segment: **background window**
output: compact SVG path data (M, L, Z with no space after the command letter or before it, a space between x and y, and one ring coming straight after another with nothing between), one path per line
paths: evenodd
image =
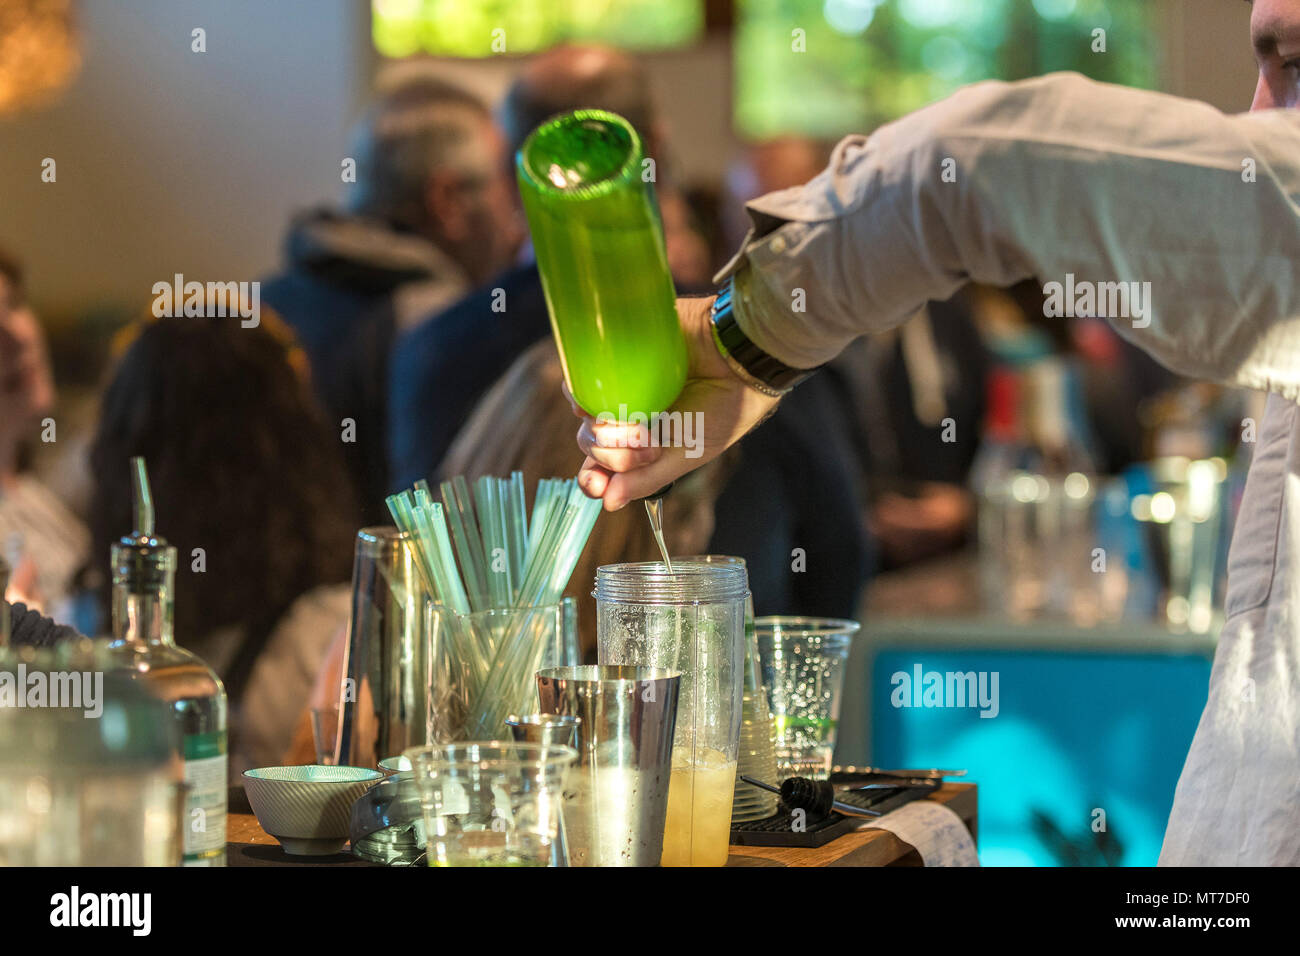
M1149 0L790 0L738 0L735 50L736 124L739 134L756 139L792 134L827 138L869 129L943 97L967 83L983 79L1016 79L1057 70L1073 70L1098 79L1150 89L1159 77L1159 46L1152 33L1153 14ZM1104 30L1105 52L1094 52L1095 30Z
M402 57L418 53L442 56L478 57L536 51L566 41L597 41L629 49L661 49L692 43L702 34L704 19L702 0L374 0L372 7L372 36L377 51L386 57Z

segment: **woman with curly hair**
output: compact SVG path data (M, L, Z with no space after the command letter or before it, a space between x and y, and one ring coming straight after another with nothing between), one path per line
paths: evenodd
M101 610L110 607L107 562L111 544L132 529L131 456L144 456L148 465L160 533L179 550L175 594L175 642L205 659L224 680L231 705L231 772L280 762L309 693L312 679L336 631L346 622L352 543L358 520L340 450L341 435L326 427L310 397L305 359L285 326L264 308L259 327L243 328L238 318L178 317L143 323L116 365L105 393L90 459L95 482L90 523L94 558L85 582L97 593Z

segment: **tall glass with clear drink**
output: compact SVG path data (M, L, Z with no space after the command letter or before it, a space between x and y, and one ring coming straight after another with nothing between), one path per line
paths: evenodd
M674 562L672 573L660 562L614 565L598 568L596 588L600 664L667 668L681 672L681 678L662 859L664 866L723 866L727 859L742 713L745 653L745 611L749 593L745 566L740 563L713 563L688 559Z

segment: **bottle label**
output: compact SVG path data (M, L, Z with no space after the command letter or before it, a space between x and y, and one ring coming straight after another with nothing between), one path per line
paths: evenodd
M226 842L227 782L227 734L223 730L210 733L185 735L183 746L184 778L187 788L184 818L184 849L183 866L219 865L224 858Z

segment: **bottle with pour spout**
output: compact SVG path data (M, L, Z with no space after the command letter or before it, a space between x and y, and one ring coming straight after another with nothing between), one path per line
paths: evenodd
M144 459L132 458L135 475L135 529L111 548L113 641L109 646L116 663L145 685L151 694L165 703L178 728L186 793L182 817L184 866L225 866L226 858L227 766L227 696L218 675L200 658L175 644L173 626L176 549L154 533L153 507Z

